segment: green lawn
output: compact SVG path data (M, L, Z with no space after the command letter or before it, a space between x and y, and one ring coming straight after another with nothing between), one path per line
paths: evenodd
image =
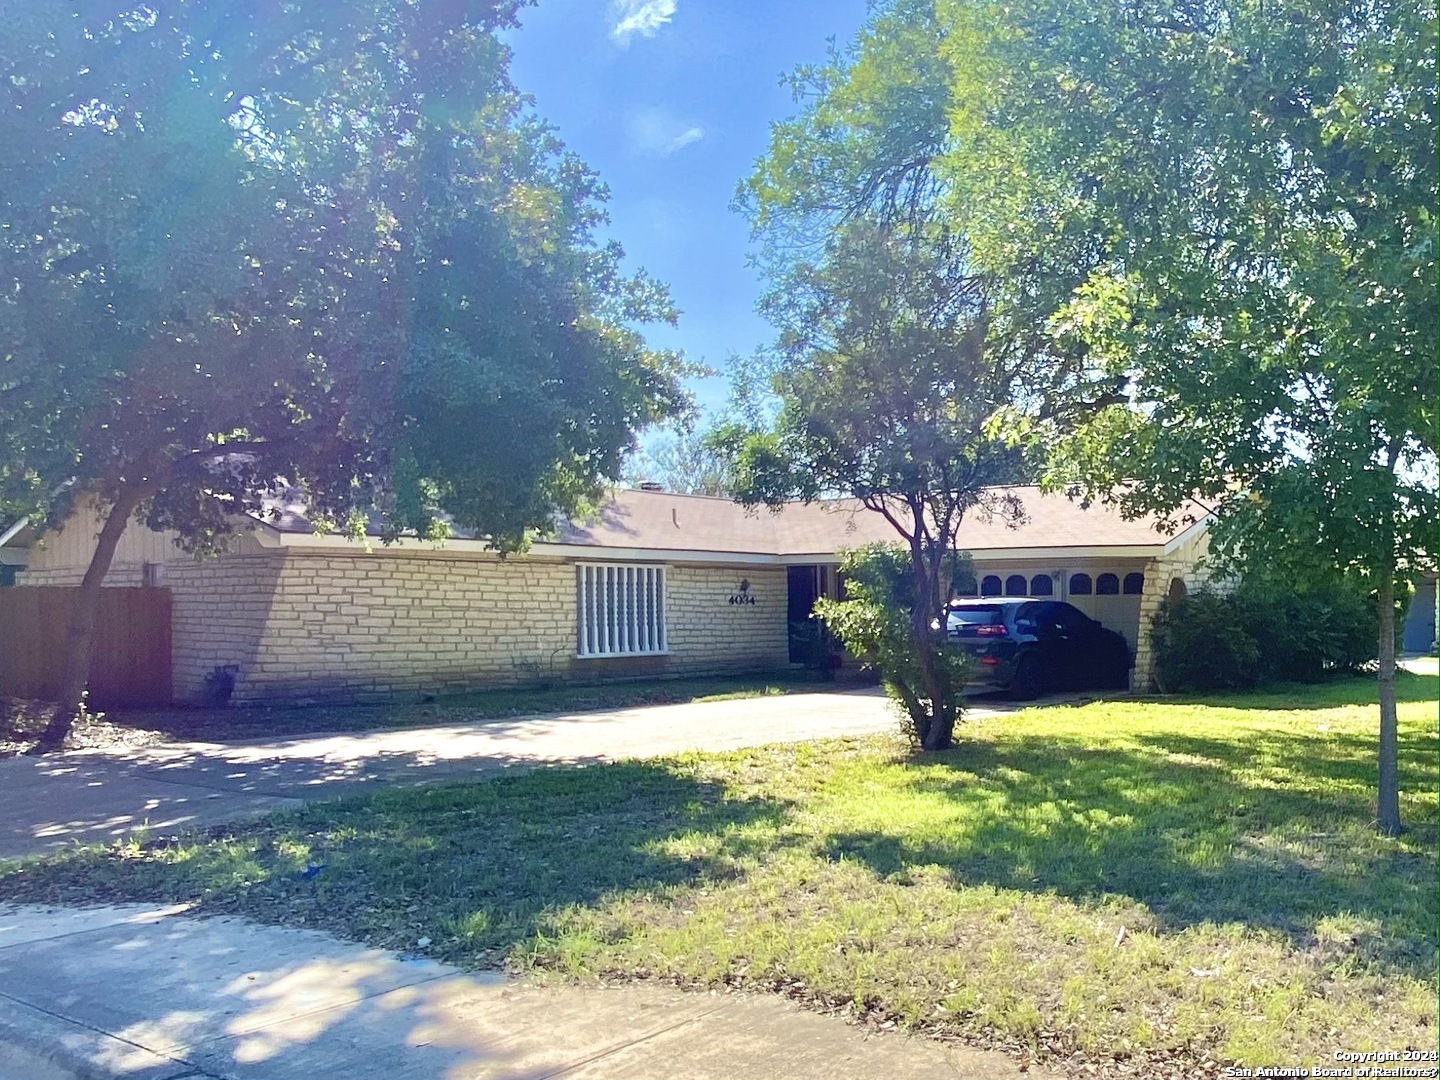
M0 867L0 897L33 900L198 899L202 909L328 929L401 949L429 937L428 952L450 960L576 977L651 977L698 985L747 985L1076 1068L1092 1063L1105 1075L1200 1075L1205 1059L1254 1065L1317 1063L1335 1051L1435 1046L1437 1035L1437 678L1402 673L1400 753L1407 834L1397 842L1378 839L1371 830L1375 716L1373 682L1354 680L1243 697L1036 708L968 726L964 745L940 757L914 759L894 740L852 740L508 776L471 785L402 790L317 807L177 844L133 844Z

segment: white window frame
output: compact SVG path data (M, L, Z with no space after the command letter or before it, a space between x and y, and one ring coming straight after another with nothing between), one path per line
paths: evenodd
M653 564L576 562L577 630L577 658L588 659L627 656L665 655L668 651L665 611L666 593L666 566Z

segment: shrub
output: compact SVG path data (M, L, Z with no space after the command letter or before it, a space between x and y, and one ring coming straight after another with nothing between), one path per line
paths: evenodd
M1154 621L1154 635L1156 680L1162 691L1194 689L1229 689L1253 686L1258 681L1260 664L1258 644L1245 628L1235 598L1208 591L1199 591L1186 597L1165 600Z
M204 678L204 701L209 706L225 706L229 704L234 690L239 668L235 665L216 665Z
M907 733L917 745L933 719L921 672L921 647L929 649L946 698L958 718L961 692L970 670L965 652L949 643L942 628L922 643L916 642L911 619L916 601L909 553L899 546L875 544L844 553L840 570L846 577L846 594L843 600L820 599L814 613L861 663L878 671L887 694L900 710Z
M1373 598L1358 583L1346 581L1321 589L1297 590L1264 579L1247 581L1228 594L1203 589L1185 597L1165 601L1154 621L1157 681L1164 691L1239 689L1273 681L1317 682L1340 672L1355 671L1376 660L1378 625Z
M841 667L844 649L818 617L812 616L803 621L791 621L788 625L788 634L792 649L792 655L798 655L805 670L826 680L833 680L837 670Z

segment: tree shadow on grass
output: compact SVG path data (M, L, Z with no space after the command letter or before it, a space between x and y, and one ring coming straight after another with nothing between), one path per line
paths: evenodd
M263 921L319 928L388 948L411 948L424 938L432 955L492 963L516 945L554 933L554 916L572 906L592 907L620 894L646 894L734 875L740 860L779 828L791 808L780 800L727 798L724 785L657 764L640 762L495 777L484 783L411 788L314 805L249 825L222 826L197 834L67 853L19 866L0 866L0 899L36 902L196 901L201 913L242 915Z
M1249 740L1160 735L1141 739L1141 750L1090 749L1078 740L1037 739L961 747L941 761L909 765L911 787L967 803L967 824L945 840L912 841L888 831L832 835L825 849L831 858L859 859L882 877L925 865L940 865L958 886L986 885L1092 903L1120 896L1147 906L1160 930L1180 930L1204 923L1236 923L1282 935L1298 948L1315 947L1320 921L1338 915L1357 926L1354 949L1382 970L1433 978L1437 963L1435 822L1416 820L1403 845L1373 842L1352 824L1372 819L1373 768L1343 740L1338 754L1307 738L1268 732ZM1434 787L1434 739L1403 738L1402 767L1406 783ZM1271 764L1258 775L1247 771L1257 759Z

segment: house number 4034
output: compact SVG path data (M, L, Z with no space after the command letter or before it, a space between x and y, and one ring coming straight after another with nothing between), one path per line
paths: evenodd
M730 605L756 605L756 599L750 592L750 584L747 579L742 579L739 585L738 591L727 598Z

